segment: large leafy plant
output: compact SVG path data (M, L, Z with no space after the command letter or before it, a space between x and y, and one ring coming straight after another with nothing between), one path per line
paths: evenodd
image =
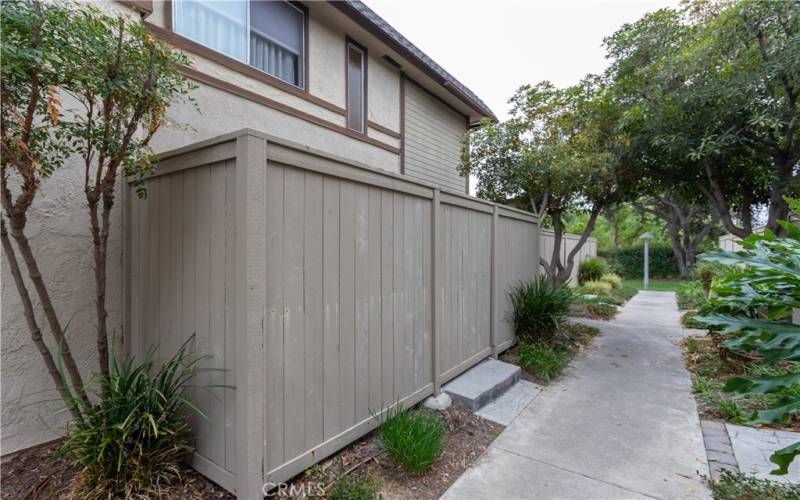
M767 365L787 365L792 362L800 361L800 327L791 321L792 311L800 307L800 229L787 221L778 221L787 236L779 239L769 229L762 235L752 235L741 242L743 249L735 252L723 251L702 255L703 260L731 266L732 271L713 285L712 295L703 310L703 314L694 319L709 326L714 326L726 337L725 344L727 348L759 354ZM752 413L747 420L753 424L784 422L800 413L800 372L793 363L791 371L782 374L753 377L734 377L725 384L725 391L749 395L771 395L769 407ZM779 466L772 474L786 474L789 465L800 452L800 442L775 452L770 460ZM800 214L800 204L797 200L787 199L794 212Z

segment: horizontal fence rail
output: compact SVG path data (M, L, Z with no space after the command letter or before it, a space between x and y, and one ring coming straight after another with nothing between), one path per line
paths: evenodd
M221 372L203 372L197 386L232 384L236 389L196 389L192 397L209 418L192 420L197 442L193 466L229 490L247 498L259 495L263 483L284 481L375 428L377 415L396 404L408 407L439 391L444 383L480 361L513 345L514 331L508 320L510 286L537 275L540 249L538 220L530 213L450 192L398 175L381 172L247 130L163 154L158 171L146 180L147 200L128 199L126 258L128 277L126 325L131 351L140 355L155 344L162 359L172 354L180 343L194 335L196 351L212 355L205 366L226 369Z

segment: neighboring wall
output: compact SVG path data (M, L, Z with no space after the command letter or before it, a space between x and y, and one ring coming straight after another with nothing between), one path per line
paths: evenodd
M332 159L326 155L249 130L166 155L158 174L147 181L148 200L131 200L130 319L134 350L141 352L154 343L170 350L196 332L196 345L215 356L209 363L227 371L209 374L200 382L236 384L236 391L198 392L197 401L213 422L197 424L198 443L194 466L225 487L249 499L264 481L277 482L287 479L376 427L374 415L398 402L408 407L434 392L447 381L483 359L512 345L514 333L506 319L510 306L507 291L513 283L535 277L538 267L538 223L531 214L461 195L442 192L432 186Z
M459 175L456 169L460 163L463 146L462 140L467 128L467 118L450 107L409 79L404 79L404 141L403 145L404 173L409 176L423 181L438 184L445 188L459 192L467 192L466 178Z
M574 263L569 282L570 286L578 286L578 280L579 264L584 260L597 256L597 239L590 236L575 256ZM541 229L540 248L540 253L543 258L549 261L552 257L554 248L555 240L553 230ZM567 233L562 235L562 243L560 257L562 264L566 264L566 260L568 255L576 246L581 236Z

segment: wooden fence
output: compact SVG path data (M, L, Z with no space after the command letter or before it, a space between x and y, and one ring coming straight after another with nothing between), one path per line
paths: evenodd
M573 268L570 277L569 284L574 287L578 285L578 279L579 263L587 259L597 256L597 240L593 237L589 237L585 243L575 256ZM540 229L540 255L547 260L551 259L555 242L554 234L552 230L544 229ZM562 248L560 254L562 264L566 264L566 260L568 255L576 246L581 236L567 233L562 235Z
M441 385L483 359L511 346L515 337L507 319L509 286L538 273L539 235L537 219L529 213L450 192L400 176L363 167L247 130L163 154L158 171L146 180L147 200L128 197L126 221L126 324L131 351L139 355L156 344L162 357L171 355L182 342L194 335L196 351L214 356L207 364L226 371L202 373L198 385L232 384L236 390L198 388L192 396L211 421L192 419L197 441L193 464L203 474L244 498L260 496L263 483L285 481L376 427L375 416L397 402L407 407L440 390Z

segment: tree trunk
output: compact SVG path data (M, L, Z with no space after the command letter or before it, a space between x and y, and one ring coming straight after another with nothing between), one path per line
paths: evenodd
M592 210L586 226L583 231L576 245L567 256L566 265L559 269L557 277L557 282L563 284L569 281L574 265L574 259L585 243L593 230L601 208L595 205Z
M87 196L90 216L90 222L93 244L94 268L96 295L95 299L97 327L96 334L99 368L101 375L105 377L109 375L109 354L107 332L106 287L106 272L108 231L110 207L107 207L104 199L102 219L98 212L99 199L95 192ZM102 394L106 394L105 386Z
M10 270L22 303L25 319L31 335L31 339L39 351L58 392L67 405L72 416L77 420L83 420L80 410L75 403L66 384L60 373L49 349L42 338L42 334L35 317L33 305L28 289L24 282L17 258L6 228L5 219L0 218L0 237L9 265Z
M43 279L29 242L24 233L25 215L17 213L12 215L9 219L12 236L16 242L28 270L29 275L39 298L51 331L59 347L67 371L70 377L74 389L83 400L88 404L89 402L80 373L69 348L68 344L52 303L49 293Z

